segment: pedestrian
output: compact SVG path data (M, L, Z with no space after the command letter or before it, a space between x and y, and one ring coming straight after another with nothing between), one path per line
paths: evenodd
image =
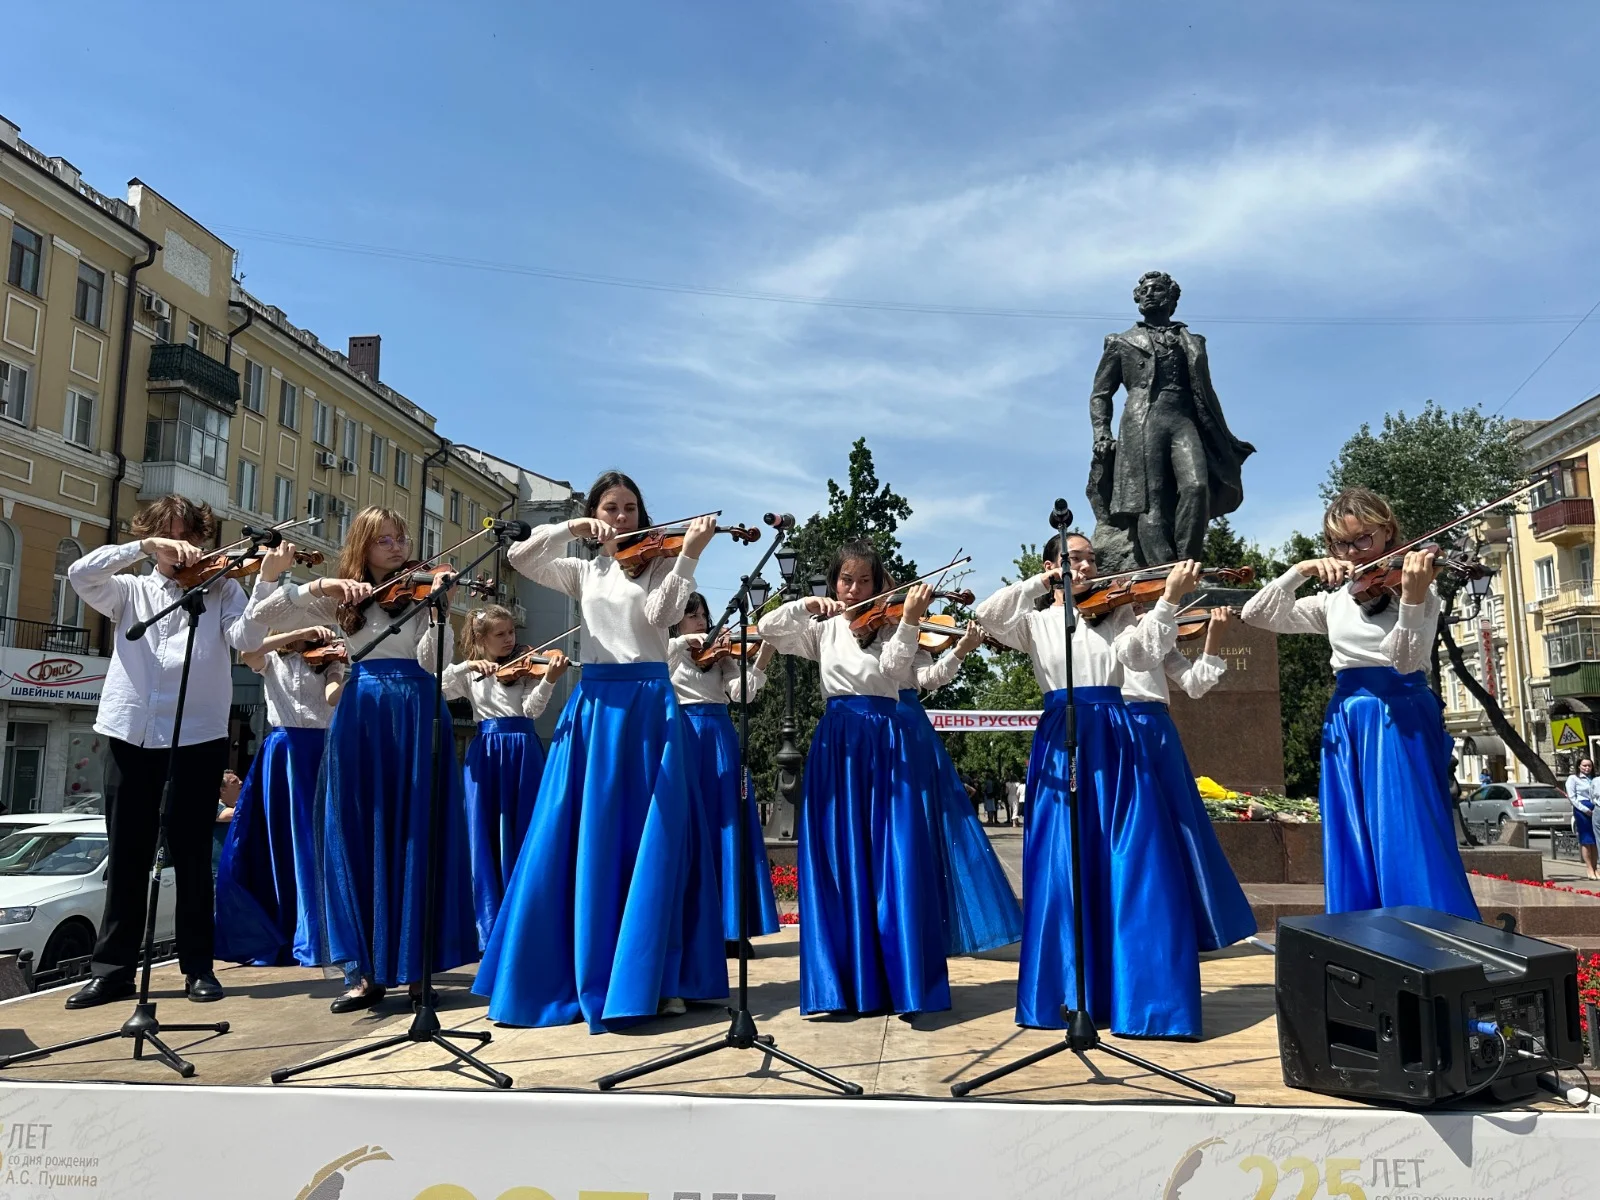
M215 878L227 836L230 830L242 785L241 777L229 768L224 771L217 804L217 810L212 832L213 836L212 869Z
M988 825L993 826L997 824L998 797L998 784L992 776L984 779L982 789L983 803Z
M1578 839L1581 854L1589 879L1600 878L1600 871L1597 867L1597 843L1594 821L1596 802L1600 800L1600 780L1594 779L1592 759L1584 758L1578 763L1577 772L1566 780L1566 791L1573 808L1573 827Z

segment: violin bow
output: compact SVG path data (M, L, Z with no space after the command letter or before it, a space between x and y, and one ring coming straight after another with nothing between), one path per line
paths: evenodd
M488 532L488 528L480 528L451 546L439 551L435 555L411 565L406 569L397 572L382 582L375 585L373 589L374 594L396 582L408 574L416 573L459 549L465 545Z
M516 665L538 653L550 647L581 629L581 625L573 627L537 646L530 648L503 664L496 667L497 670Z
M1350 578L1354 579L1375 569L1381 564L1386 563L1395 556L1406 553L1430 541L1437 536L1504 504L1539 486L1540 481L1536 480L1519 487L1495 500L1482 505L1416 539L1385 553L1381 558L1357 568L1351 572Z
M870 605L944 572L954 567L971 561L971 556L958 557L941 567L932 570L911 580L900 583L875 596L868 598L846 608L835 616L846 616L857 609Z
M691 521L706 517L719 517L724 510L715 510L670 521L660 523L616 535L617 542L627 538L634 538L660 530L668 529L684 525Z

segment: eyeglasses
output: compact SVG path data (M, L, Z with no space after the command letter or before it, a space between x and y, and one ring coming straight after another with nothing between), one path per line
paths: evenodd
M410 546L410 539L408 535L401 535L397 537L386 535L375 539L374 545L385 550L404 549Z
M1364 552L1372 548L1376 535L1372 533L1367 533L1353 540L1331 539L1331 547L1337 552Z

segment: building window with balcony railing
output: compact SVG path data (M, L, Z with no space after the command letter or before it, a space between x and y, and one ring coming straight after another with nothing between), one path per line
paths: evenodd
M1554 598L1557 594L1555 563L1554 557L1546 557L1535 560L1534 567L1537 599L1542 601Z
M1587 457L1578 457L1551 463L1534 475L1535 486L1532 495L1532 507L1536 509L1563 499L1586 498L1591 497L1588 462Z
M1555 623L1545 637L1547 659L1551 669L1587 662L1600 662L1600 618L1578 617Z
M226 414L187 395L170 393L151 397L147 423L144 461L180 463L225 481L230 420Z

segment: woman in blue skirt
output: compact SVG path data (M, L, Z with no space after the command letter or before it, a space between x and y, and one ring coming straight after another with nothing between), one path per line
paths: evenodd
M947 954L954 957L975 954L1019 941L1022 936L1022 909L942 740L921 704L920 693L935 691L954 679L964 658L983 641L984 629L972 622L952 649L936 660L928 651L919 649L898 695L900 716L907 732L908 762L926 813L940 883L940 898Z
M445 971L477 959L465 815L449 714L431 677L440 636L448 665L454 643L450 625L430 625L426 614L411 619L351 668L331 724L313 821L318 834L321 945L316 962L341 969L349 989L329 1006L338 1014L376 1006L389 988L406 983L413 1002L421 997L423 920L429 859L438 860L433 971ZM355 515L337 567L339 577L283 586L261 605L261 618L276 625L281 612L304 611L318 624L338 623L351 656L372 644L389 625L380 609L362 606L374 584L388 580L409 558L410 543L403 516L391 509L370 506ZM442 790L441 840L433 846L430 836L434 716L442 723L439 786ZM434 580L435 591L448 581L442 575Z
M748 776L746 792L741 796L739 777L741 758L739 737L729 710L729 702L750 703L766 680L765 670L775 651L764 643L744 669L749 695L742 694L739 659L725 656L703 670L693 659L709 629L709 609L702 594L693 592L669 645L668 660L672 682L689 729L691 792L700 800L717 841L713 857L717 872L725 950L728 957L736 957L742 938L735 879L746 879L748 934L757 936L777 933L780 927L765 844L756 806L753 779ZM748 855L741 862L738 830L741 819L746 827Z
M1023 881L1024 926L1016 1019L1019 1026L1064 1028L1063 1005L1075 1004L1077 971L1083 970L1086 1000L1094 1022L1123 1036L1193 1039L1201 1034L1200 981L1195 919L1186 888L1173 885L1183 874L1182 855L1169 813L1134 762L1133 736L1120 688L1124 669L1156 670L1176 642L1176 603L1199 579L1198 563L1181 563L1169 572L1163 598L1141 619L1126 605L1095 619L1077 617L1073 635L1073 678L1078 738L1077 768L1083 897L1073 896L1068 772L1064 745L1066 685L1060 537L1056 535L1044 547L1045 572L1002 589L976 607L975 617L996 640L1029 654L1044 697L1044 712L1035 733L1027 781ZM1084 535L1072 533L1065 540L1075 597L1090 591L1096 568L1093 546ZM1086 963L1075 961L1074 904L1081 904Z
M314 668L300 651L339 639L337 629L306 627L269 635L258 650L241 654L241 661L261 676L270 727L250 766L224 843L216 884L216 954L223 960L261 966L314 965L321 941L317 885L316 837L312 820L317 781L334 706L345 679L345 664L336 661ZM294 547L286 542L263 555L261 573L250 602L257 608L277 589Z
M909 762L908 732L898 709L899 679L915 658L919 623L933 597L931 590L919 583L908 591L903 622L859 640L842 611L888 589L887 577L875 547L862 540L841 546L828 568L828 597L809 597L786 604L761 619L758 631L779 651L817 660L826 705L806 761L798 847L801 1013L896 1013L904 1016L948 1009L951 1005L940 902L941 881L925 810Z
M1192 662L1176 648L1169 652L1159 670L1142 671L1124 667L1123 691L1133 736L1136 767L1149 777L1150 786L1161 796L1179 835L1186 879L1196 920L1199 950L1206 951L1228 946L1256 933L1258 926L1240 884L1220 845L1170 713L1169 677L1192 699L1200 699L1223 678L1227 665L1217 652L1232 614L1226 608L1216 610L1208 623L1203 650Z
M1300 562L1251 598L1241 613L1245 621L1281 633L1322 633L1330 642L1336 685L1323 726L1319 796L1324 844L1325 904L1329 913L1414 904L1477 920L1478 914L1456 844L1449 787L1451 740L1443 724L1442 708L1422 669L1429 659L1441 606L1432 582L1436 573L1433 551L1413 551L1404 556L1400 596L1358 603L1348 582L1354 567L1386 556L1401 539L1392 509L1383 498L1362 487L1336 493L1324 516L1324 534L1333 557ZM1318 579L1330 590L1297 600L1294 592L1309 579Z
M526 676L510 684L501 683L494 672L517 652L515 614L501 605L473 609L466 618L461 648L464 661L447 667L442 678L445 697L469 700L479 727L467 750L463 772L474 903L480 947L486 945L532 815L544 769L545 753L533 723L547 708L555 683L568 667L564 653L551 649L545 656L551 660L540 677Z
M582 675L555 729L532 819L479 969L475 990L489 997L491 1019L518 1026L550 1026L584 1020L594 1033L664 1013L682 1014L685 1000L727 996L727 980L710 829L689 793L687 733L666 664L670 626L680 620L694 585L694 567L716 528L708 517L689 523L681 555L651 562L635 575L615 559L619 537L651 525L637 486L625 475L608 471L589 489L585 518L538 528L507 555L517 571L580 602ZM565 556L566 546L577 537L599 545L594 559Z
M1597 867L1600 857L1597 853L1596 832L1594 826L1595 802L1600 796L1600 781L1594 777L1592 760L1585 758L1578 763L1576 773L1567 779L1565 789L1573 809L1573 828L1578 840L1581 856L1590 879L1600 878L1600 871Z

